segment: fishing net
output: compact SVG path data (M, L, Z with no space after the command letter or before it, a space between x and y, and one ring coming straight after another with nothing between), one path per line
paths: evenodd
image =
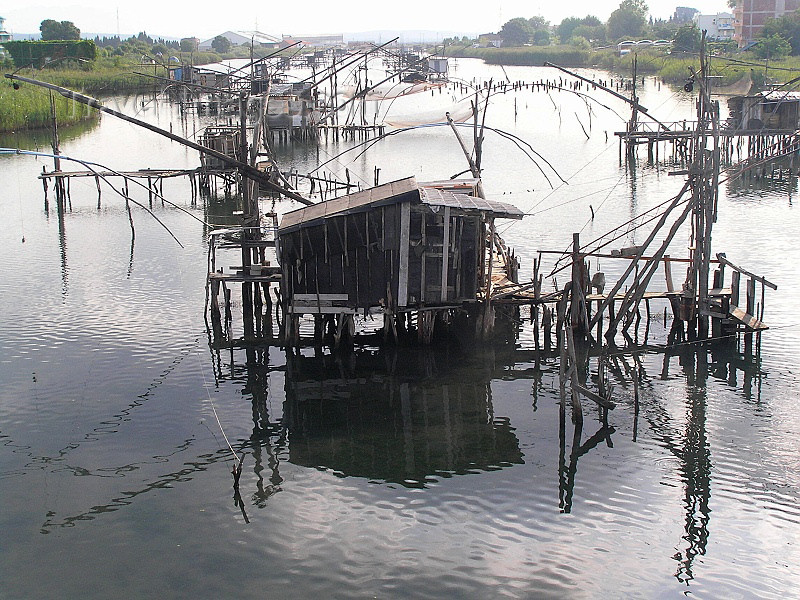
M388 115L383 119L384 124L394 127L408 127L436 123L441 123L446 121L445 113L449 112L452 119L456 122L464 122L472 118L472 109L467 103L463 105L440 109L436 111L429 111L412 115Z

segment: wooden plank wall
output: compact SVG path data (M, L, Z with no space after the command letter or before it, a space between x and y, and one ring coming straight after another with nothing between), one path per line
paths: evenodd
M282 271L287 279L285 287L289 294L348 294L348 307L360 309L390 303L396 307L461 303L475 300L478 285L480 216L459 214L454 209L442 207L435 213L426 206L411 206L408 202L374 208L369 211L331 217L319 224L280 235Z

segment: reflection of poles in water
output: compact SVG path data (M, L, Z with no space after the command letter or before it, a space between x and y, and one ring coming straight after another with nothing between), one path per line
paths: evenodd
M559 461L559 507L563 513L570 513L572 509L574 487L577 470L578 459L589 452L601 442L605 440L609 448L614 447L610 436L616 431L612 426L602 423L597 432L581 444L581 438L583 424L582 420L575 420L569 464L566 460L566 406L562 403L559 410L559 440L560 444Z
M401 405L401 411L403 427L403 432L405 467L406 476L411 477L416 473L416 467L414 457L414 447L413 428L411 403L409 383L404 382L399 385L399 393ZM452 469L452 446L450 442L451 432L449 420L449 413L445 409L445 431L448 442L447 446L448 450L448 468ZM423 405L427 404L424 389L423 391Z
M685 511L685 534L683 538L687 543L687 548L675 556L679 563L675 577L682 582L687 582L693 579L693 561L696 556L705 554L709 534L708 525L710 518L709 506L711 477L711 462L706 430L706 412L707 394L706 381L708 373L707 354L703 351L687 354L682 362L686 371L688 391L688 420L686 424L683 446L675 449L680 462L680 469L685 486L684 503Z
M269 383L269 349L261 349L247 348L247 381L243 392L252 396L252 407L253 431L250 437L250 445L255 463L254 470L256 477L256 491L252 496L254 505L260 508L264 507L269 497L280 490L280 485L283 480L279 472L279 449L286 446L286 430L282 423L271 423L267 402ZM262 449L266 449L268 455L267 466L271 472L269 484L265 485L263 474L264 466ZM273 449L272 436L278 436L278 442Z
M68 293L68 277L67 254L67 242L65 224L65 217L63 207L60 203L59 208L57 212L58 224L59 246L61 263L62 290L62 294L65 298Z
M664 407L656 406L645 407L645 415L654 410L659 412L658 418L647 417L653 431L658 431L664 446L678 459L680 475L684 485L684 497L683 502L685 511L683 539L687 544L685 549L673 557L679 564L674 577L685 583L693 579L693 562L696 556L705 554L709 534L708 527L710 516L709 502L711 494L711 459L707 440L706 421L708 362L707 349L696 349L692 346L683 346L678 354L680 364L686 377L687 389L687 419L682 429L670 424L672 417ZM666 380L669 376L669 359L675 355L667 352L659 378ZM735 372L733 362L730 369Z

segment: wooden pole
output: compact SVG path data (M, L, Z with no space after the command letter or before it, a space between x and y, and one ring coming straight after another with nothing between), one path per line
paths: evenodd
M271 181L268 175L251 166L214 149L206 147L153 125L104 106L98 100L80 93L52 84L12 74L5 74L6 78L12 79L53 90L59 93L63 96L79 102L168 138L181 144L218 159L230 166L239 169L244 172L252 179L258 181L271 190L302 203L306 205L314 205L312 201L290 190L285 189Z
M602 313L613 301L615 295L622 287L626 279L635 268L645 251L647 247L653 240L666 221L668 216L673 209L679 205L685 192L689 189L689 182L686 182L681 190L675 199L665 211L652 231L641 247L635 258L631 262L623 274L609 293L590 321L590 329L596 325Z

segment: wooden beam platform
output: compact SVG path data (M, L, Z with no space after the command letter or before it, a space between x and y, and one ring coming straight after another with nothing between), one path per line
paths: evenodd
M742 309L736 306L731 306L729 310L729 318L736 323L744 326L748 331L763 331L768 329L768 326L763 323L754 316L749 314Z
M518 291L508 290L498 290L499 294L503 294L503 297L493 299L493 302L504 304L541 304L556 303L561 299L562 291L542 295L537 301L532 289L532 284L520 284L520 289ZM664 299L682 297L682 292L678 291L657 291L655 292L645 292L642 296L642 300ZM608 294L587 294L585 298L587 302L605 301L608 297ZM615 301L622 301L626 295L623 292L619 292L613 296Z
M618 131L613 134L623 140L643 143L659 141L665 141L679 139L688 139L695 136L695 131L686 129L688 130L655 131L638 131L634 132ZM758 136L792 136L796 134L796 130L792 129L756 129L752 130L736 129L721 129L719 132L720 137L728 138Z
M261 283L280 282L281 278L280 273L266 271L259 275L253 275L239 271L234 273L224 273L214 272L208 273L208 281L235 282L252 282Z
M48 179L58 177L65 177L69 178L80 177L115 177L138 178L167 178L185 176L198 172L199 169L145 169L134 171L51 171L42 173L37 177L40 179Z

